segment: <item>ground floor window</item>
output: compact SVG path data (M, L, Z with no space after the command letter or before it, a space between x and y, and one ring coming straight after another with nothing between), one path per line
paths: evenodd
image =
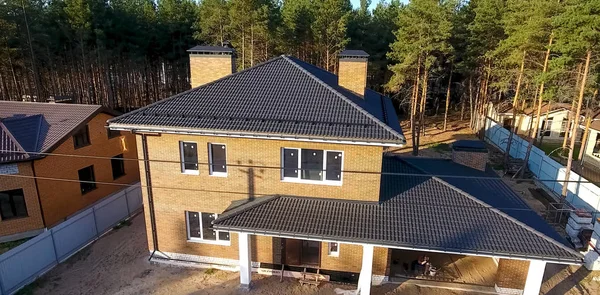
M113 180L125 175L125 171L123 158L123 154L119 154L111 159L111 164L112 170Z
M329 256L339 257L339 244L336 242L330 242L329 241L328 246L329 251L328 249Z
M93 165L79 170L78 173L80 184L81 194L85 194L95 189L96 189L96 185L95 180Z
M25 202L24 198L24 194L22 189L15 189L17 190L12 190L0 192L0 215L3 220L8 220L13 218L26 217L28 216Z
M187 211L186 216L188 236L188 240L193 241L199 241L203 242L225 244L229 245L230 239L229 232L219 231L213 229L212 223L218 216L218 214L214 213L197 212Z

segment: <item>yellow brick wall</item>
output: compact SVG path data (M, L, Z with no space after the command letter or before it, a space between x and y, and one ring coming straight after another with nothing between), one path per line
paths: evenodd
M498 267L496 275L496 284L498 287L514 289L523 289L526 281L529 267L529 261L506 259L501 258L498 263Z
M34 161L36 176L76 180L78 182L71 182L44 180L38 180L38 186L46 224L49 227L57 224L69 216L114 192L124 189L126 187L104 184L98 184L96 189L82 195L80 189L78 170L91 165L94 166L95 180L99 182L112 182L122 184L129 184L139 180L139 170L137 161L125 161L125 175L113 180L110 159L96 159L76 157L48 156L42 159ZM123 131L121 136L109 139L107 134L106 123L112 116L101 112L88 122L90 145L75 149L72 136L68 138L57 147L51 153L108 157L112 157L122 153L124 158L135 159L137 150L135 136Z
M365 89L367 80L367 67L368 63L366 60L356 59L340 59L339 64L338 76L339 76L338 84L343 87L363 97Z
M24 197L27 209L28 217L17 218L6 220L2 220L0 215L0 236L10 235L23 232L44 228L44 226L34 179L0 175L0 191L4 191L16 189L23 189ZM26 176L33 176L32 166L32 162L25 162L13 163L18 167L19 175Z
M254 183L250 185L248 167L238 167L228 166L228 177L209 176L208 164L208 143L221 143L227 145L227 164L234 164L273 167L281 167L281 147L308 148L328 150L339 150L344 152L343 170L381 172L382 147L251 139L184 135L163 134L159 136L147 136L159 246L160 251L237 259L237 234L231 234L231 246L212 245L187 241L185 211L210 212L221 213L234 201L248 198L249 186L254 187L254 192L257 197L263 194L282 194L317 197L359 200L377 201L379 196L380 178L379 174L351 173L343 173L342 186L281 182L280 169L252 168L254 175ZM362 261L362 246L342 244L339 258L328 257L326 242L322 247L322 269L358 272ZM196 141L198 148L199 175L181 174L179 141ZM259 236L253 238L253 260L261 262L274 263L273 238ZM377 269L380 274L384 273L387 262L387 249L377 248ZM145 210L148 233L148 248L153 249L149 210ZM138 136L138 157L143 159L141 137ZM144 187L143 192L145 209L149 207L147 191ZM144 167L141 163L140 170L141 181L145 185ZM159 162L151 160L160 160L169 162Z
M234 65L234 60L231 55L208 55L190 54L190 79L191 87L194 88L221 78L233 73Z

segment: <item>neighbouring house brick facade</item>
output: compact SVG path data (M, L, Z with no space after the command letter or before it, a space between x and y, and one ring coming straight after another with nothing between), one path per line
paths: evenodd
M107 121L111 130L131 131L137 134L137 154L144 164L140 167L150 259L157 261L197 263L204 267L220 267L239 270L241 286L250 286L251 271L305 271L307 267L323 275L358 283L361 294L369 294L371 283L392 277L392 267L410 277L436 275L417 265L426 265L425 253L434 252L452 255L469 255L500 259L498 280L504 288L524 278L525 295L534 294L541 285L541 277L527 275L544 271L546 261L581 263L581 256L492 171L486 168L486 152L481 143L465 142L458 144L456 160L402 157L384 152L384 148L402 146L406 143L391 99L366 88L367 53L360 51L342 51L339 77L291 56L281 56L243 71L222 77L212 77L211 67L229 68L235 53L229 48L199 46L191 49L193 89ZM486 182L447 176L486 177ZM196 77L209 77L210 82L198 86ZM208 61L206 66L194 66L195 59ZM400 250L415 254L392 259L403 255Z
M33 235L46 227L52 227L79 211L91 205L104 197L125 187L106 184L91 184L83 191L80 181L84 176L79 172L88 167L91 172L89 181L94 182L115 183L127 185L139 181L139 172L135 136L124 132L110 132L105 126L107 120L114 117L115 113L100 106L64 104L0 102L0 122L4 131L3 146L10 148L2 153L0 166L0 199L0 206L4 214L11 214L7 208L11 208L18 215L9 220L0 220L0 239L11 239ZM22 190L24 203L19 202L20 196L12 196L13 190ZM14 174L14 176L2 176L1 174ZM62 179L69 181L51 180Z

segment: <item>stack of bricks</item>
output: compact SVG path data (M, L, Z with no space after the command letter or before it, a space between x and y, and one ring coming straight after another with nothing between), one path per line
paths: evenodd
M367 82L367 68L368 62L367 58L341 58L339 61L339 68L338 73L339 75L338 84L343 87L349 90L359 96L363 98Z
M575 212L571 212L568 221L566 228L567 233L570 237L576 248L579 249L583 248L587 245L582 244L586 242L580 240L579 235L582 230L591 230L593 226L592 225L592 216L589 212L581 210L576 210Z
M590 240L590 244L587 251L584 255L584 266L589 270L600 270L600 218L597 218L594 224L593 228L593 232Z

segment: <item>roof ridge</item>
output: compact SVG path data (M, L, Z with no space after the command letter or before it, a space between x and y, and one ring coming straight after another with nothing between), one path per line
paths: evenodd
M287 56L281 56L281 57L292 64L301 71L335 94L346 102L352 106L364 115L375 122L386 130L394 135L399 138L401 138L406 141L405 137L397 132L361 107L352 101L347 97L320 79L316 77L294 61Z
M239 205L239 206L234 208L219 215L219 217L212 223L219 222L226 220L232 217L237 215L248 211L261 205L268 203L281 197L281 195L272 195L254 199L256 202L251 202Z
M435 180L444 185L452 189L484 207L497 214L531 232L536 235L553 244L565 250L580 256L582 254L569 247L542 233L528 225L505 213L498 209L475 197L455 186L445 181L440 178L435 176L430 176ZM538 214L534 212L536 215Z
M135 110L107 120L107 124L116 120L124 118L137 113L142 112L146 109L172 100L190 92L192 92L198 89L203 88L238 75L257 68L265 65L280 59L284 56L279 56L263 62L243 70L230 74L208 83L204 84L198 86L176 94L172 96L166 98L155 102Z

